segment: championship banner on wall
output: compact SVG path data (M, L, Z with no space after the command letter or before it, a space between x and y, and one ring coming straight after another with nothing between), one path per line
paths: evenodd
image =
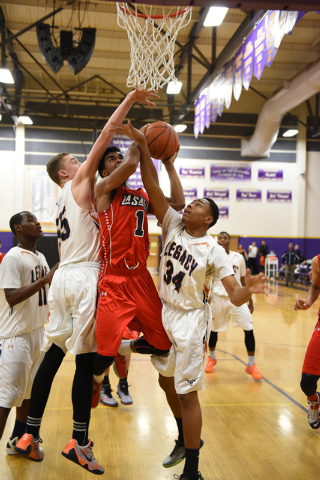
M200 130L200 99L198 99L195 106L195 110L194 129L194 134L195 138L197 138L199 134Z
M217 77L217 87L216 87L218 92L217 99L217 113L220 117L221 116L223 112L225 96L224 87L225 80L224 71Z
M237 101L240 97L242 89L243 67L243 44L239 49L235 56L234 65L234 82L233 91L234 97Z
M252 77L253 69L254 44L255 31L253 31L246 40L244 44L243 57L243 85L246 90L250 89L249 88Z
M270 169L259 169L258 172L258 180L261 181L283 181L283 171L284 170L268 168Z
M204 178L205 176L205 167L180 167L179 172L180 179L181 178Z
M222 219L228 219L229 215L229 207L227 206L218 206L219 210L219 220Z
M217 118L218 104L218 96L217 79L215 79L215 80L213 83L210 87L211 108L211 120L213 123L215 122Z
M278 49L277 49L275 44L276 42L276 38L279 20L279 11L269 11L267 15L267 53L266 66L270 67L276 55Z
M225 79L224 86L224 103L226 108L229 109L231 103L232 97L233 84L234 68L234 61L232 58L232 60L228 62L224 70L224 75Z
M203 134L206 122L206 95L202 95L200 98L200 133Z
M207 90L206 97L207 95L206 102L206 112L205 125L207 129L210 127L212 113L212 109L211 92L211 85Z
M251 181L251 164L232 164L228 163L211 164L210 173L210 177L211 181L241 181L247 182Z
M237 189L236 194L236 200L239 201L259 202L261 202L261 198L262 194L261 190L257 189Z
M259 24L254 31L254 74L257 79L260 80L263 71L266 63L267 44L266 39L267 22L268 18L267 19L267 15Z
M288 190L268 190L267 193L267 202L272 203L291 203L292 201L292 191Z
M204 191L204 197L210 198L214 200L225 200L223 201L229 200L229 190L230 189L221 187L219 188L205 188Z

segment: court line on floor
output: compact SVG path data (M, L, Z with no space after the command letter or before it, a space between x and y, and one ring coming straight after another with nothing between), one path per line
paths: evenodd
M264 376L263 375L263 380L284 396L301 409L306 413L308 413L308 410L293 398L272 382L269 380ZM228 352L218 349L216 349L216 350L229 355L233 357L244 365L246 366L246 362L245 362L238 357Z

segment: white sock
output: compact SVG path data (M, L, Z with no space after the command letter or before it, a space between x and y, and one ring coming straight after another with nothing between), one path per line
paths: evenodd
M94 375L94 378L97 383L101 383L103 381L104 377L104 373L101 375Z
M213 359L215 359L215 350L210 350L209 348L209 356Z
M248 364L251 368L254 364L255 362L255 356L249 356L248 354Z
M130 348L131 340L123 340L121 343L120 347L118 351L119 354L123 356L127 355L128 354L132 353L131 346Z

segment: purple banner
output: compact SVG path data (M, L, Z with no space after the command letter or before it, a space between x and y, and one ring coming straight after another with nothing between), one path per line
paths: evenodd
M287 12L283 11L281 11L279 16L279 20L276 32L276 36L275 47L278 49L282 40L282 39L286 32L287 14Z
M227 188L205 188L204 191L204 197L213 198L211 199L218 200L229 200L229 189Z
M268 190L267 193L267 202L272 203L272 202L277 203L291 203L292 201L292 191L286 190Z
M204 178L205 174L205 167L180 167L179 173L181 178L189 178L187 177L196 178Z
M267 16L262 19L254 31L254 74L257 79L260 80L263 71L266 63L266 55L267 49L266 38L266 34Z
M237 101L240 97L242 88L243 68L243 45L242 45L237 52L235 56L234 63L234 80L233 91L234 97Z
M255 189L237 189L236 196L236 200L239 201L259 202L261 202L261 190Z
M209 129L211 120L211 112L212 108L211 99L211 90L210 86L207 90L206 107L206 114L205 125L207 129Z
M213 123L215 122L217 118L218 100L217 98L218 96L217 79L215 79L215 81L211 84L210 88L211 104L211 120Z
M217 78L217 87L218 91L217 100L217 113L220 117L221 116L223 112L225 96L224 93L224 85L225 81L224 70Z
M287 13L286 26L285 33L291 35L292 31L298 20L299 16L299 12L297 11L288 11Z
M198 99L195 106L195 111L194 130L194 135L197 139L200 131L200 99Z
M205 126L206 120L206 95L202 95L200 99L200 133L203 134Z
M275 169L273 169L269 168L271 169L259 169L258 172L258 180L261 181L282 181L283 179L283 170Z
M222 219L228 219L229 215L229 207L227 206L219 206L219 220Z
M254 39L255 31L253 31L246 40L244 44L243 57L243 85L246 90L250 89L249 88L252 77L253 69L253 63L254 43Z
M185 198L186 196L189 200L192 199L196 199L197 197L197 188L195 187L183 187L183 191Z
M234 62L233 58L232 60L228 62L224 70L225 81L224 88L224 95L225 99L224 103L226 108L229 109L231 103L233 86L234 63Z
M229 163L224 163L222 164L211 164L210 177L212 181L244 181L248 182L251 181L251 164L230 165Z
M274 59L277 52L277 49L275 45L276 41L277 30L279 21L279 11L269 11L267 15L267 52L266 66L270 67Z

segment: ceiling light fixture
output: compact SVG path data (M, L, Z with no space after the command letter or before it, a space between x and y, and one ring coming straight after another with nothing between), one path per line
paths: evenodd
M287 130L287 131L283 133L283 137L291 137L295 136L298 132L298 130L296 129L291 129Z
M0 81L1 83L14 84L14 80L11 73L9 69L5 68L0 68Z
M228 9L227 7L210 7L209 11L203 25L206 27L219 26L223 21L227 13Z
M180 133L186 130L187 129L187 125L183 124L179 124L174 126L174 130L178 133Z
M166 93L169 94L179 94L181 90L182 84L183 83L178 81L174 82L172 82L172 81L168 83Z
M19 122L25 125L32 125L33 123L32 119L28 116L19 116L18 121L19 119Z

